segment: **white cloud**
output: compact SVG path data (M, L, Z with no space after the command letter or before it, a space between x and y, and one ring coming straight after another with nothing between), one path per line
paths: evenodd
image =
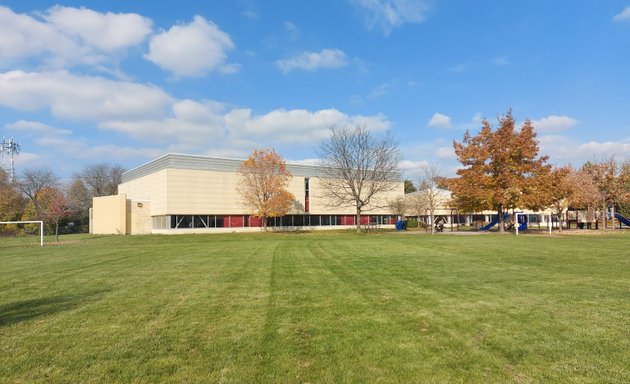
M442 159L456 159L457 157L452 146L444 146L442 147L438 147L434 152L434 154L437 158Z
M151 20L132 13L121 14L107 13L100 13L87 9L56 6L49 9L45 13L34 16L14 13L10 8L0 6L0 60L11 61L33 58L42 58L46 65L56 68L62 68L79 64L88 64L93 65L107 63L126 49L140 44L151 31Z
M199 150L205 148L214 143L220 142L223 138L224 131L223 126L223 105L213 102L207 102L203 103L191 100L182 100L173 103L171 107L171 116L162 119L128 120L115 120L102 122L99 127L123 133L140 140L161 144L179 145L190 150Z
M600 142L592 140L585 142L581 142L566 136L560 135L540 135L539 140L541 154L549 155L552 162L572 162L578 165L593 158L608 157L614 156L617 160L630 160L630 141L610 141Z
M123 81L109 80L101 77L81 76L74 75L65 71L49 72L35 72L12 71L0 74L0 105L24 111L49 110L56 117L74 120L91 120L95 121L129 119L154 118L163 114L165 108L172 102L172 98L158 87Z
M577 120L567 116L560 116L553 115L537 120L533 120L532 123L537 132L559 132L570 128L578 124Z
M435 113L428 122L427 124L429 127L442 128L452 128L451 119L449 116L439 113Z
M613 20L616 21L630 21L630 6L626 6L621 12L613 17Z
M68 36L76 37L89 46L94 47L106 52L111 52L140 44L151 31L152 21L135 13L117 14L111 12L101 13L85 8L77 8L58 6L53 6L44 17L44 19Z
M346 56L344 52L338 49L324 49L320 52L312 52L306 51L293 57L283 60L278 60L276 63L285 74L296 69L301 69L311 71L323 68L338 68L347 65Z
M225 115L225 124L231 135L242 138L255 138L264 140L270 143L291 143L304 144L315 143L328 136L330 126L359 125L364 125L369 129L375 131L382 131L390 128L390 123L384 115L380 114L369 116L356 115L350 116L335 109L326 109L313 112L301 109L289 110L280 109L258 116L253 116L251 109L234 109Z
M72 131L65 129L58 128L45 124L41 122L33 121L20 120L13 123L6 124L5 127L10 130L20 131L26 133L30 133L40 135L68 135L72 133Z
M380 28L387 37L393 29L401 26L406 23L419 23L425 20L428 9L427 0L348 0L363 13L366 25L371 30L375 28Z
M228 34L220 30L216 24L207 21L204 17L196 15L191 23L187 24L174 26L170 29L152 37L150 41L149 52L145 58L164 69L173 73L178 76L193 77L203 76L212 71L217 70L227 73L232 73L239 68L233 64L226 64L227 56L226 52L234 48L234 44Z
M423 169L430 165L429 161L419 160L402 160L399 164L399 169L406 175L418 173Z
M290 21L285 21L284 23L284 27L285 29L288 33L291 40L297 40L299 37L300 33L299 29L295 24Z

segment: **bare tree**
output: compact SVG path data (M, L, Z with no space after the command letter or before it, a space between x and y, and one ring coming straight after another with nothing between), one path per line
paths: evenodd
M55 187L58 183L58 178L54 174L52 170L47 168L37 168L33 169L27 169L22 173L16 183L17 186L33 205L36 214L38 218L42 218L42 210L38 196L44 188Z
M117 194L118 186L122 181L122 174L126 171L121 165L113 165L106 163L100 163L85 166L79 173L74 176L74 180L80 180L93 197L112 195Z
M418 192L415 193L419 195L425 207L425 209L429 211L431 229L431 233L435 234L435 212L444 199L442 197L444 192L437 187L442 178L440 170L437 165L431 164L424 167L417 178L417 183Z
M400 177L398 166L400 155L397 141L389 135L382 137L376 137L364 126L357 126L353 128L346 126L340 128L331 126L331 136L322 142L317 149L324 175L321 179L321 184L325 196L334 204L344 206L353 206L356 210L357 233L361 231L361 213L363 209L371 204L376 197L385 192L391 191L397 188Z
M404 196L397 196L396 198L390 199L388 203L390 210L393 215L398 216L402 219L403 219L408 208L407 207L407 203Z
M89 210L92 205L92 198L102 196L115 195L118 191L118 186L122 181L122 174L126 171L122 166L105 163L86 165L82 170L74 175L72 180L68 187L68 203L73 209L75 213L82 223L87 223L89 215Z

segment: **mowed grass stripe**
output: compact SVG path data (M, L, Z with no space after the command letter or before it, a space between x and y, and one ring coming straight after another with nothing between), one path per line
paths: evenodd
M7 382L475 382L628 382L630 340L626 327L630 307L627 247L630 237L624 235L587 237L486 236L468 237L432 236L401 236L394 234L242 234L207 236L171 236L79 238L79 243L56 247L0 249L0 376Z

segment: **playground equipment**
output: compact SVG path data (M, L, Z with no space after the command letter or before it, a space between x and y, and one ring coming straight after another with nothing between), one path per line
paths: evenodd
M625 224L625 225L630 227L630 219L627 218L618 213L615 213L615 218L617 218L621 223Z
M487 231L491 228L498 224L499 220L499 219L498 215L494 215L494 219L488 224L484 226L483 226L478 230L483 231ZM510 215L506 213L504 215L504 221L508 220Z

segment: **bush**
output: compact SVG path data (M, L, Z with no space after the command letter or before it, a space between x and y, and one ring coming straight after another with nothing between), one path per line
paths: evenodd
M408 219L407 222L407 228L411 229L413 228L417 228L418 226L418 221L415 219Z

